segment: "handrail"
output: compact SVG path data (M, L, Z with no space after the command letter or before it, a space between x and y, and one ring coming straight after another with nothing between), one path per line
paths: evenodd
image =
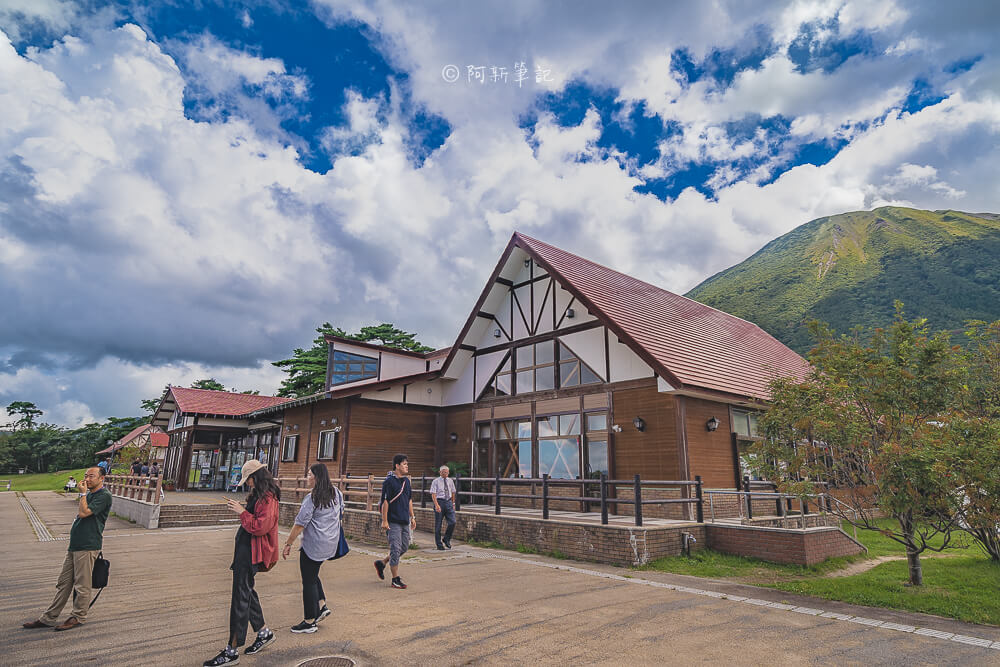
M135 499L154 504L160 504L163 497L162 484L163 476L141 476L112 474L104 476L104 485L113 496L131 499Z

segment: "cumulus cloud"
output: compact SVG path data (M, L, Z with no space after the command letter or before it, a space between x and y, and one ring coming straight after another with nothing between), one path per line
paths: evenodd
M0 35L0 238L0 401L33 400L65 423L137 412L138 400L157 395L168 381L181 385L208 375L239 389L275 390L282 374L266 363L308 343L313 327L326 320L348 329L390 320L432 345L450 345L510 233L519 230L678 292L751 254L769 240L812 218L892 202L996 212L997 136L1000 132L1000 67L978 21L963 9L939 25L927 22L929 7L891 3L792 2L750 11L740 3L672 3L668 16L657 2L640 12L613 11L604 2L570 13L561 5L513 2L498 10L467 4L436 14L411 3L322 3L319 9L330 22L362 21L406 81L393 81L386 96L366 97L352 88L345 90L343 124L325 129L322 139L334 166L323 175L304 167L298 139L280 130L284 115L308 108L311 72L290 71L283 61L203 33L166 51L135 25L76 31L45 47L18 51ZM615 90L627 109L639 105L682 130L660 143L660 159L644 165L599 146L607 124L593 107L571 124L541 109L532 125L520 125L541 94L578 81ZM675 70L674 54L683 47L695 61L741 43L750 29L768 25L774 50L727 81L689 82ZM786 50L807 23L824 27L809 34L818 44L866 30L877 48L830 69L797 67ZM511 65L517 61L546 64L553 81L523 86L449 83L441 76L444 65ZM411 155L412 120L402 109L402 98L443 116L452 129L442 145L419 163ZM666 177L684 163L710 164L710 197L689 187L668 202L636 190L645 179ZM824 165L785 166L796 141L844 141L844 147ZM916 111L902 110L914 78L926 75L943 100ZM734 133L727 123L774 115L785 117L789 127ZM971 65L946 73L940 64L979 57Z

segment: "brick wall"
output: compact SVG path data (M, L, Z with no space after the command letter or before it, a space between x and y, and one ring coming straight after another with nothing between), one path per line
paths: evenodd
M838 528L828 527L809 528L804 530L715 524L706 524L707 546L718 551L780 563L811 565L831 557L851 555L862 552L863 548Z
M604 526L597 524L581 524L558 521L458 512L454 538L465 541L471 538L484 542L496 541L513 550L520 545L532 547L542 553L559 552L570 558L626 566L642 565L663 556L681 554L683 533L691 533L697 541L691 547L694 551L706 545L705 525L667 527L650 527ZM345 530L353 539L383 545L387 543L380 526L381 520L378 512L347 509L344 516ZM432 509L415 507L418 530L433 532L434 518ZM298 509L297 503L281 502L280 524L291 526ZM420 545L426 548L434 545Z

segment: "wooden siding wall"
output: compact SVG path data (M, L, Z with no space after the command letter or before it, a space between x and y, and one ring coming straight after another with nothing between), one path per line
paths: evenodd
M434 465L436 411L391 404L380 404L364 401L352 402L347 459L347 474L352 475L366 475L370 473L382 478L392 467L392 459L395 454L402 453L408 455L410 476L429 475Z
M304 477L310 465L317 462L317 458L320 432L334 428L332 420L337 418L337 425L344 427L338 436L336 458L324 461L331 475L335 477L339 476L339 467L344 445L343 437L346 430L346 401L323 400L316 403L285 410L284 421L278 451L279 460L281 455L285 436L298 434L299 438L295 461L289 462L279 461L279 477ZM294 430L287 430L290 425ZM320 424L325 420L327 424Z
M628 479L637 473L646 479L675 480L683 479L679 466L678 447L674 397L658 392L654 380L649 387L620 390L613 392L613 424L618 424L622 429L620 433L613 434L614 448L613 452L614 462L613 476L619 479ZM632 424L637 415L645 421L645 430L641 433Z
M446 411L441 416L444 421L443 433L445 437L441 460L435 463L439 465L452 461L469 464L471 470L472 426L472 408L468 408ZM453 443L448 436L452 433L456 433L458 437L457 441Z
M691 479L696 475L701 475L705 488L734 488L736 475L734 468L729 410L726 404L688 397L684 397L685 405L689 460ZM706 427L706 423L713 415L721 423L716 431L709 432Z

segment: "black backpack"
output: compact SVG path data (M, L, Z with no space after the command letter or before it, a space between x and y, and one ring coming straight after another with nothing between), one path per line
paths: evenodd
M110 566L110 562L103 558L103 551L101 551L95 560L92 573L92 580L91 589L100 589L95 597L90 602L88 609L93 607L105 587L109 586ZM72 596L76 597L75 589Z

